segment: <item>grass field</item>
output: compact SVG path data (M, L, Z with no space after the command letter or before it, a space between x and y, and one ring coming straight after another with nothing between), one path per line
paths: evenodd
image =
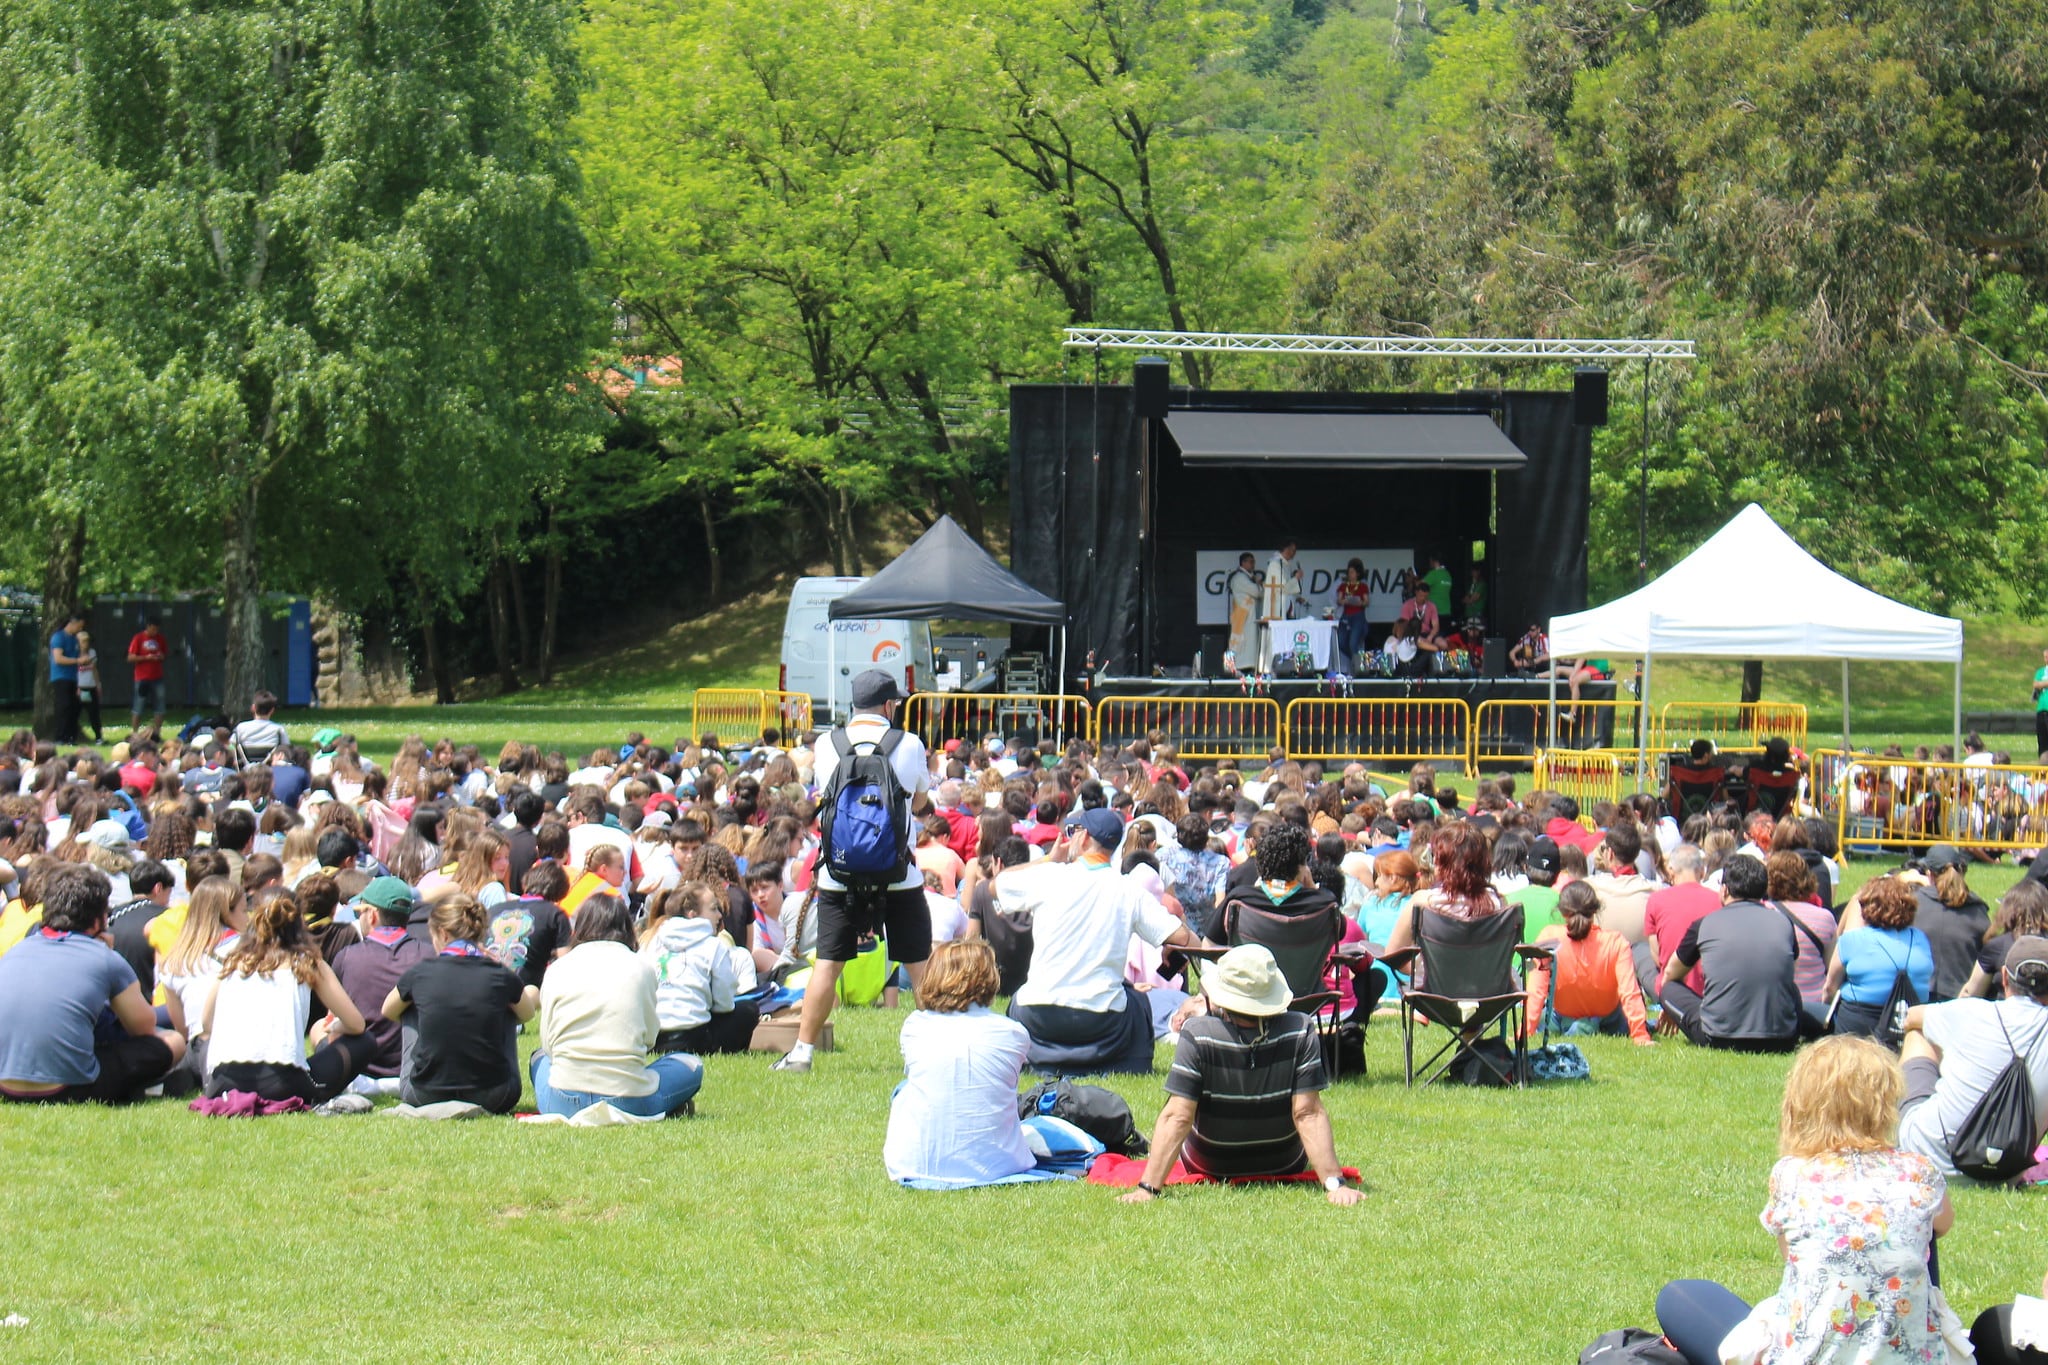
M770 1074L767 1055L710 1059L697 1118L619 1130L534 1129L504 1119L431 1126L381 1116L209 1121L166 1101L126 1110L0 1110L8 1280L0 1308L29 1322L0 1332L0 1357L10 1361L244 1359L336 1360L1225 1360L1565 1362L1604 1328L1652 1323L1655 1290L1681 1274L1718 1278L1752 1299L1776 1287L1776 1247L1759 1226L1785 1060L1587 1038L1594 1080L1514 1094L1402 1087L1398 1028L1383 1018L1370 1031L1371 1076L1338 1084L1329 1097L1341 1159L1364 1170L1367 1203L1333 1210L1311 1189L1176 1190L1162 1204L1125 1208L1107 1191L1074 1183L931 1195L893 1188L879 1162L901 1014L842 1010L839 1047L808 1077ZM1965 1188L1941 1259L1948 1291L1963 1315L2037 1287L2048 1264L2048 1196ZM1156 1077L1115 1081L1148 1130L1162 1102ZM1979 868L1972 879L1993 896L2010 874Z

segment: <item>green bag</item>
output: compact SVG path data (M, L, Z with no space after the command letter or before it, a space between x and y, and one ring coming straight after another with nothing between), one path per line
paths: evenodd
M879 999L890 979L895 965L889 962L886 943L877 937L863 936L858 942L856 958L844 964L837 985L837 996L841 1003L852 1005L868 1005Z

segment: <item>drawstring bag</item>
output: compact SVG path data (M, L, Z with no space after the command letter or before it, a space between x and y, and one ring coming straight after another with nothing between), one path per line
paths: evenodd
M1566 1081L1591 1079L1589 1062L1579 1047L1571 1043L1557 1043L1533 1049L1527 1054L1532 1079L1544 1081Z

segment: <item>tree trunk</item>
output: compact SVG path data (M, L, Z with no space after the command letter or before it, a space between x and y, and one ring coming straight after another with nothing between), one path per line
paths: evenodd
M252 487L242 492L224 525L222 599L226 631L222 708L230 717L243 715L264 685L264 659L260 594L260 568L256 541L257 493Z
M515 623L518 645L518 656L521 666L531 670L535 665L534 645L520 564L515 558L508 556L502 562Z
M502 692L508 694L519 690L520 682L514 664L512 631L506 579L506 561L500 553L494 560L487 584L489 620L494 656Z
M1763 661L1746 661L1743 666L1740 702L1744 705L1752 705L1762 700L1764 669Z
M708 606L715 606L719 603L722 587L722 564L711 500L708 496L701 496L699 500L700 515L705 539L708 564Z
M65 623L77 602L87 530L86 518L81 514L52 524L49 530L49 556L43 570L41 627L37 637L33 681L33 730L39 735L54 735L55 701L50 687L48 641Z
M836 514L839 524L839 533L844 546L844 557L848 566L842 572L854 576L862 575L862 559L853 521L853 500L850 490L841 487L836 494Z
M421 626L427 669L434 687L436 703L442 705L452 705L456 699L443 650L440 645L437 617L438 608L425 605L423 594L421 617Z
M981 510L975 498L971 481L965 471L955 470L950 479L950 489L954 516L976 543L986 546L986 533Z
M557 634L561 590L562 558L557 532L557 512L551 504L548 510L544 567L542 625L538 671L539 682L544 685L551 681Z

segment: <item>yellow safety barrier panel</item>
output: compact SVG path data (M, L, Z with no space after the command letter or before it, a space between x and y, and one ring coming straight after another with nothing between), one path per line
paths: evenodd
M1824 819L1839 826L1853 757L1839 750L1823 749L1807 754L1807 787L1805 798L1812 810Z
M1634 754L1642 704L1632 699L1583 701L1573 708L1560 696L1554 728L1547 699L1492 700L1481 703L1475 714L1471 763L1474 773L1486 765L1530 763L1538 751L1551 749L1626 752Z
M807 693L767 690L762 693L762 727L773 726L781 731L785 743L803 738L813 728L813 700Z
M1986 850L2036 849L2048 844L2048 767L2036 765L1985 766L1902 759L1860 754L1842 755L1837 786L1842 795L1834 813L1842 848L1865 857L1896 849L1923 848L1939 842Z
M1469 773L1473 713L1463 699L1300 697L1288 702L1283 720L1289 758L1315 761L1404 762L1452 760Z
M1708 738L1724 749L1760 748L1771 737L1784 737L1796 748L1804 748L1808 731L1807 709L1803 704L1767 701L1754 703L1671 702L1662 707L1658 726L1652 737L1660 745L1682 750L1697 738Z
M1094 702L1092 737L1098 746L1123 746L1158 729L1177 747L1181 759L1202 762L1228 760L1254 760L1262 766L1274 749L1284 747L1285 737L1280 706L1270 697L1105 697Z
M991 693L919 693L907 699L900 717L902 726L931 745L955 737L975 744L991 732L1007 740L1020 734L1044 740L1059 736L1084 737L1089 734L1090 704L1083 698L1071 695Z
M718 689L697 689L693 695L693 739L708 734L716 735L722 745L748 744L758 740L763 723L764 693L759 689L722 688Z
M1558 792L1575 800L1581 809L1581 822L1591 827L1591 807L1600 800L1618 802L1622 796L1620 760L1613 754L1587 751L1543 750L1535 758L1533 781L1536 789Z

